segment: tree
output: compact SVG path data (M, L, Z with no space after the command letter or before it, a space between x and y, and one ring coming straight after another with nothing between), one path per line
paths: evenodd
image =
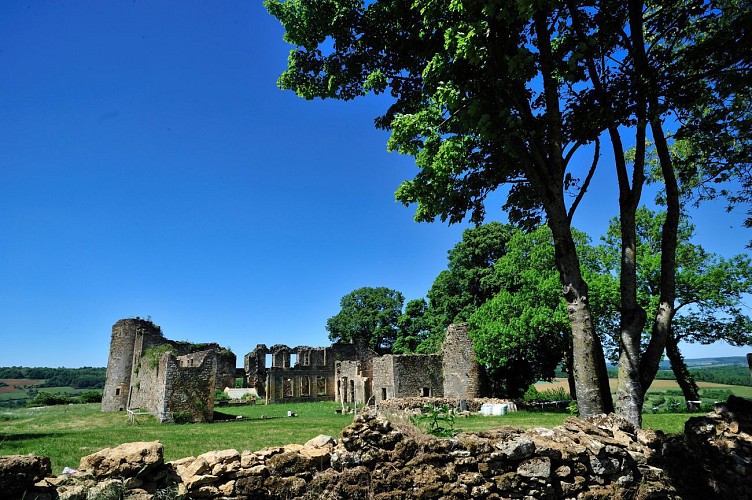
M684 218L678 229L676 284L676 294L666 351L673 371L687 401L699 400L698 388L680 352L679 345L681 341L708 344L719 341L725 341L736 346L752 344L752 319L742 311L743 295L752 293L752 261L747 255L737 255L727 259L705 251L700 245L692 243L694 227ZM637 256L639 303L651 315L659 305L660 258L662 229L666 213L655 213L643 207L637 211L636 225L638 237ZM604 242L602 265L612 276L618 272L618 260L615 255L618 251L620 230L618 220L612 220ZM651 332L647 329L642 332L644 345Z
M352 342L365 341L369 347L380 353L389 353L397 335L397 322L401 315L404 298L400 292L384 287L364 287L355 290L342 297L340 303L341 311L327 320L326 328L329 333L329 339L335 342Z
M526 0L417 0L410 2L339 0L266 0L267 9L285 25L285 39L297 46L279 83L304 97L351 99L369 92L390 92L394 102L376 124L391 131L389 149L414 156L420 172L398 188L397 198L407 204L417 203L416 220L458 222L467 216L479 223L484 217L486 196L500 186L508 187L505 205L512 221L530 227L544 217L553 234L555 258L571 324L578 402L583 416L611 410L612 406L602 347L594 330L587 283L583 276L570 222L596 168L600 135L605 132L611 140L620 202L621 250L618 412L639 426L645 390L654 376L668 337L675 290L676 244L680 208L679 189L664 123L670 113L686 116L701 115L701 102L682 101L680 75L691 76L704 93L726 79L721 76L739 57L718 57L712 72L704 72L700 58L691 58L693 49L705 41L702 30L711 18L728 16L740 18L750 9L746 3L723 0L717 2L616 0L537 2ZM645 150L648 128L655 144L666 193L667 216L662 231L660 306L656 310L648 349L641 355L640 340L646 314L637 301L635 216L645 180ZM595 144L595 159L589 168L579 169L574 154L587 144ZM637 151L632 166L625 161L622 133L633 133ZM711 59L737 47L715 47L705 42L703 57ZM726 35L740 23L722 22ZM574 201L567 207L568 191L574 191Z
M336 0L266 0L267 9L285 25L285 39L298 47L290 53L288 70L280 77L279 84L307 98L351 99L371 91L379 93L389 90L395 101L376 124L392 131L389 148L415 157L420 173L397 190L397 198L407 204L417 203L416 220L458 222L468 216L477 223L483 220L486 195L502 185L511 185L506 205L513 220L528 224L538 223L544 211L554 236L556 261L572 327L579 403L584 416L613 409L601 345L592 328L587 286L583 279L571 231L572 212L567 208L565 191L578 185L568 166L578 146L593 141L600 132L587 125L595 121L580 119L572 106L561 106L578 98L576 86L584 78L574 45L560 34L569 24L559 20L564 12L563 6L550 3L422 0L407 2Z
M515 230L512 226L494 221L464 230L461 240L448 253L447 269L438 275L427 294L429 301L424 320L432 332L418 347L419 352L435 352L440 348L445 330L451 323L464 322L484 303L498 292L499 284L488 280L494 273L494 265L506 252L506 244Z
M571 332L557 272L554 263L554 252L550 230L546 227L541 227L530 233L516 232L506 246L507 253L497 261L493 269L493 281L498 284L499 291L491 298L480 306L469 318L470 334L479 363L486 367L491 379L501 385L499 396L520 397L535 380L553 379L557 367L571 346Z
M414 299L407 302L404 312L397 320L398 335L392 347L393 354L405 354L417 352L420 345L427 339L430 334L430 321L427 315L428 303L423 299Z

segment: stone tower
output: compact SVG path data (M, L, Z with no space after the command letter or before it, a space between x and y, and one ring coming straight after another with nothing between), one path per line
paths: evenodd
M158 327L149 321L138 318L120 319L113 325L105 385L102 398L102 411L122 411L128 408L129 393L134 364L134 359L140 358L144 349L155 343L159 343L156 339L163 339Z
M448 398L469 399L480 396L480 366L477 361L471 340L468 335L468 323L450 324L446 332L444 341L441 349L444 380L444 397Z

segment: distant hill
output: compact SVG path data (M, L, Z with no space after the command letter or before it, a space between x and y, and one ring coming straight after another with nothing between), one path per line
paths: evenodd
M716 357L710 358L684 359L689 369L695 369L714 368L730 366L740 366L749 367L745 356L732 356L730 357ZM660 364L660 369L670 369L670 363L668 359L664 359Z
M745 356L733 356L729 357L720 357L689 359L684 359L689 369L696 369L713 368L738 366L749 367ZM670 362L666 357L660 362L659 369L662 370L671 370ZM608 363L607 368L610 370L617 370L617 365Z

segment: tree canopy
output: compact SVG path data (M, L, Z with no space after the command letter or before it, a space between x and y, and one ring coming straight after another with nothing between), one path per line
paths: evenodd
M327 320L326 327L331 341L338 342L352 342L365 341L368 346L380 353L389 352L397 337L398 328L397 324L402 312L404 298L400 292L384 287L364 287L353 291L342 297L340 303L341 311Z
M588 290L571 227L572 217L596 167L601 134L611 140L619 195L621 230L620 324L618 412L639 425L641 404L667 341L675 293L676 240L680 209L679 186L664 124L670 113L693 123L712 123L723 128L732 119L749 116L749 107L740 106L737 115L722 113L734 95L744 95L748 56L740 56L750 37L737 37L738 45L717 46L709 40L724 40L749 17L749 3L732 0L617 1L613 0L537 2L526 0L417 0L409 2L346 0L266 0L267 9L285 25L285 39L295 46L278 84L306 98L352 99L370 92L390 94L392 103L375 124L391 131L388 149L415 157L418 173L399 187L395 196L405 204L416 204L416 221L483 221L488 193L506 186L504 207L511 221L530 228L545 218L554 240L554 257L571 327L578 402L583 416L612 410L602 345L595 331ZM654 141L666 195L667 216L662 229L660 296L648 349L641 354L640 339L647 316L637 299L635 216L645 180L645 150L648 128ZM626 163L622 135L632 134L637 151L631 166ZM594 143L596 155L590 166L574 159L581 147ZM718 111L709 122L701 120L709 103ZM721 162L731 155L727 149L717 148Z

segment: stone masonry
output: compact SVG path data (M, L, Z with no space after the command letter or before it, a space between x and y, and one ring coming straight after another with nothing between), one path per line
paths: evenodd
M168 421L177 416L188 421L211 421L213 417L214 390L235 386L235 355L216 344L194 344L169 340L162 335L161 329L150 321L137 318L120 320L113 325L106 379L102 402L102 411L138 410L155 414L161 421Z

